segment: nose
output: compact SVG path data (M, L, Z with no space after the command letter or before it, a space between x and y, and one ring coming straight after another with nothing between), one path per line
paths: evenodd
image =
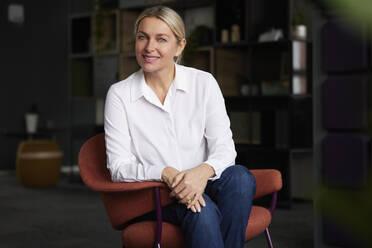
M156 45L154 40L153 39L149 39L147 43L145 48L146 52L151 52L155 50Z

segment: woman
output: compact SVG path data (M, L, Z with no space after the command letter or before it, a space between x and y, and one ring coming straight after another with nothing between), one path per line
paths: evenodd
M143 11L138 18L135 25L136 46L135 51L137 61L141 68L126 79L111 86L107 95L105 109L105 136L107 155L107 165L114 182L126 182L156 180L165 182L171 191L171 196L177 198L179 202L163 207L163 220L179 225L183 231L189 247L243 247L245 232L255 191L255 179L244 166L234 165L236 154L223 97L216 81L210 73L179 65L175 61L179 62L183 50L186 44L184 23L178 14L171 9L163 6L157 6ZM154 213L149 213L135 220L154 219Z

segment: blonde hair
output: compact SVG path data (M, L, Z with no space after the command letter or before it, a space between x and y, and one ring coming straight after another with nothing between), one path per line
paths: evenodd
M161 20L166 23L171 30L175 36L179 44L186 36L185 31L185 27L184 23L182 19L177 12L170 8L165 6L162 6L158 5L160 6L156 6L149 8L145 9L137 18L134 28L134 35L136 36L138 31L140 22L145 18L148 17L155 17ZM182 56L182 52L180 55L176 57L175 61L176 63L180 63Z

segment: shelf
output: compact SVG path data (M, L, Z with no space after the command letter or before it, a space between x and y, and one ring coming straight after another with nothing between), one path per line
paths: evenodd
M195 0L179 1L175 0L177 1L171 2L168 5L177 9L187 9L196 8L213 5L216 2L212 0Z
M79 1L73 0L69 0L69 11L70 15L75 15L78 13L80 13L93 12L94 8L94 1L96 0L77 0Z
M247 107L249 107L246 105L253 104L265 104L270 103L271 106L272 104L272 108L276 108L283 105L284 104L288 104L288 103L291 98L291 96L287 95L277 95L275 96L225 96L225 100L227 105L230 105L242 108Z
M264 96L224 96L226 104L227 109L231 111L251 111L255 109L260 110L269 109L273 109L288 108L291 101L295 100L311 99L313 95L307 94L302 95L286 95Z
M244 151L246 154L246 152L258 154L256 153L263 153L265 154L270 153L268 154L277 153L275 154L282 153L288 153L292 150L290 149L278 148L270 147L266 147L255 145L246 144L242 144L236 143L237 148L240 152Z
M238 42L232 42L224 43L218 42L213 45L216 48L245 48L250 46L250 42L245 41L242 41Z
M87 18L91 18L93 14L93 12L89 11L90 12L85 12L77 13L69 14L69 18L72 19Z
M257 41L250 41L230 42L226 43L216 42L213 46L216 48L248 48L246 47L253 48L258 48L263 47L261 48L276 47L289 47L290 44L295 41L303 42L308 43L312 43L310 41L294 39L280 39L282 40L274 41L261 42Z
M72 59L76 59L83 58L81 59L86 58L91 58L93 56L92 53L76 53L74 54L69 54L69 58Z

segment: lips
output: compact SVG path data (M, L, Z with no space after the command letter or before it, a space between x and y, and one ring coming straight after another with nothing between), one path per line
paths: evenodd
M159 59L161 57L156 56L144 55L142 55L143 58L146 63L152 63Z

